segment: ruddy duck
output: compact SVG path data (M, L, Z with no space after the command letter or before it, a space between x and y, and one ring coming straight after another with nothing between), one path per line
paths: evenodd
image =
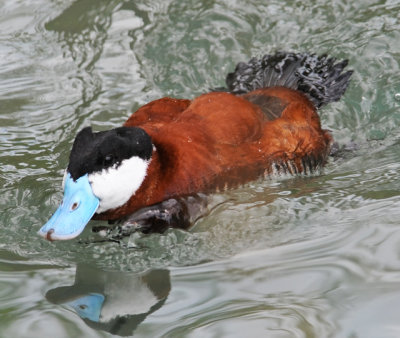
M226 77L227 88L206 93L192 100L165 97L148 103L132 114L122 127L103 132L93 132L89 126L79 132L74 142L64 180L64 198L59 208L50 220L40 229L39 234L49 240L71 239L79 235L91 218L113 221L130 215L141 209L150 207L152 211L150 219L155 220L166 205L165 201L199 193L211 193L221 189L232 188L263 176L281 172L293 174L308 174L323 166L326 162L333 139L328 131L322 129L317 109L330 102L339 100L347 88L352 71L343 72L348 60L337 62L335 58L305 54L280 52L238 64L234 72Z

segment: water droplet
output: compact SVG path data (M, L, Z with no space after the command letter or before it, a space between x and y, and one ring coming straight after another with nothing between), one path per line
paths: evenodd
M400 93L396 93L394 96L395 100L400 102Z

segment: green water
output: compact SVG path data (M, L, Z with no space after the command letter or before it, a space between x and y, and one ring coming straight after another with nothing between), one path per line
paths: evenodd
M400 4L396 1L295 1L291 0L253 1L215 1L29 0L25 1L1 0L0 8L0 337L108 337L112 334L146 337L400 337L400 179L400 133ZM358 148L329 163L322 175L256 182L238 190L215 196L215 208L189 232L171 230L162 235L141 236L134 235L120 243L100 242L89 226L80 238L66 242L48 243L35 234L54 211L62 196L61 180L73 139L81 128L90 125L97 131L121 125L135 108L165 95L190 99L212 87L223 86L225 75L240 61L278 50L324 53L340 58L347 58L354 75L344 99L321 110L322 124L342 146L354 140Z

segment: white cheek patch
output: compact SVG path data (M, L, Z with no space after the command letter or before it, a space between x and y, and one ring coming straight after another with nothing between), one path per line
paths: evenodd
M119 166L115 168L104 169L100 172L89 174L88 178L94 195L99 198L100 204L96 212L99 213L119 207L126 203L136 192L143 182L146 176L148 166L150 162L135 156L131 158L123 160Z

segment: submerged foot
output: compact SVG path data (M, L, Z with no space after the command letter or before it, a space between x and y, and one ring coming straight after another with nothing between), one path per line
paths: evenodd
M117 231L116 235L113 235L113 238L122 238L130 235L135 232L147 233L162 233L169 228L175 228L186 229L193 225L196 220L208 213L208 197L203 194L195 194L197 195L184 197L177 199L169 199L160 203L141 209L126 218L119 221L114 229L103 226L93 227L92 231L99 233L104 231L108 234Z

